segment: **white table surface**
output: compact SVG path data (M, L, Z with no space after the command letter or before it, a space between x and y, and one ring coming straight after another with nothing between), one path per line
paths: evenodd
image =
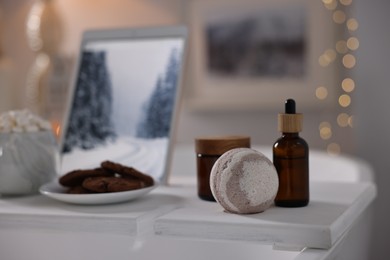
M376 196L376 187L370 183L347 183L325 182L311 182L311 201L307 207L299 208L288 208L272 207L264 212L256 214L242 215L226 213L218 203L200 201L196 196L195 187L183 187L180 193L185 199L184 205L156 219L155 224L155 234L200 239L213 239L247 241L274 245L281 248L318 248L329 249L349 229Z
M258 243L272 244L278 247L295 248L309 247L314 248L329 248L337 242L353 225L357 219L366 209L376 196L376 187L371 181L365 181L361 172L353 172L354 167L359 168L360 162L347 158L339 160L341 172L335 167L322 164L321 168L316 168L317 175L330 173L335 176L346 173L347 178L340 181L331 178L327 181L312 180L310 185L311 199L309 206L302 208L281 208L273 207L262 213L250 215L237 215L224 212L221 206L216 203L204 201L197 199L194 174L195 170L191 168L186 174L176 174L194 162L192 149L185 148L175 155L176 161L181 162L173 168L173 181L171 186L158 187L149 194L134 201L119 204L95 206L72 205L50 199L41 195L22 197L6 197L0 198L0 229L7 230L29 230L43 232L71 232L73 236L79 232L83 232L136 237L144 234L182 238L199 239L250 241ZM327 156L314 153L311 157L312 162ZM373 174L367 172L368 177ZM181 160L181 156L186 159Z
M135 236L143 232L143 228L154 225L155 234L201 239L212 239L250 241L281 246L286 246L320 248L330 248L353 224L375 197L376 193L375 185L368 183L311 182L311 200L309 206L302 208L286 208L272 207L263 213L247 215L241 215L226 213L218 203L203 201L197 198L195 185L174 185L170 187L159 187L144 197L134 201L119 204L100 206L82 206L66 204L40 195L20 198L4 198L0 200L0 228L23 229L35 229L58 230L70 232L83 231Z

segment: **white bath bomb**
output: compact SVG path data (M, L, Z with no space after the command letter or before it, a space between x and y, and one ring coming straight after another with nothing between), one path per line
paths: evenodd
M211 171L210 178L210 187L214 197L217 201L226 211L234 213L243 214L259 213L269 208L273 202L277 193L279 184L277 172L272 162L265 156L259 152L249 148L236 148L224 153L215 163Z

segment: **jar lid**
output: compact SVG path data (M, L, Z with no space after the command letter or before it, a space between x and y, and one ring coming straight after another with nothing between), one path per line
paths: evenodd
M196 153L200 154L213 155L221 155L226 152L232 149L245 147L246 148L250 148L250 136L211 136L209 137L200 137L195 139L195 147Z

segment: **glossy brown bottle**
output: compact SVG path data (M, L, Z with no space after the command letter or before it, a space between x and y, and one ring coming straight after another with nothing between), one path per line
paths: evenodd
M309 201L309 147L305 140L298 135L302 128L302 114L295 114L295 101L291 99L286 101L286 114L279 114L279 131L282 132L282 136L276 141L273 147L273 161L277 171L279 179L279 187L277 195L275 199L275 205L282 207L302 207L308 205Z

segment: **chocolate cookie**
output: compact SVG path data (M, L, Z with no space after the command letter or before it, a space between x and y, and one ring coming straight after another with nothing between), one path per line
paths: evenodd
M90 191L81 186L73 186L75 187L70 187L67 191L68 194L86 194L91 193Z
M142 181L138 180L133 180L125 178L117 177L89 177L84 180L82 186L86 189L90 191L99 193L112 192L117 192L124 191L133 190L145 187L144 183Z
M108 171L102 168L97 168L95 169L79 170L75 170L68 173L59 178L59 183L62 185L68 187L81 186L81 185L85 178L92 177L107 177L115 175L110 171Z
M141 172L131 167L127 167L118 163L116 163L109 161L105 161L100 164L102 168L112 172L112 173L116 173L120 175L125 178L137 179L140 180L145 183L146 186L152 186L154 185L154 181L152 177Z

